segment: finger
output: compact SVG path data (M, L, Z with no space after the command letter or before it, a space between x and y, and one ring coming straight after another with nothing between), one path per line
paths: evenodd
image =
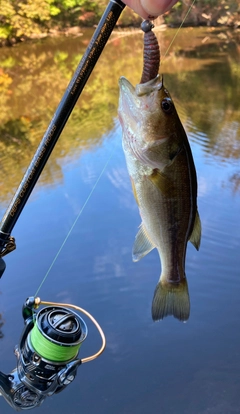
M172 7L177 1L178 0L140 0L141 5L142 7L148 15L148 16L152 16L156 17L164 13Z
M177 1L178 0L124 0L124 3L127 5L131 8L144 19L151 18L155 18L162 14L171 8Z

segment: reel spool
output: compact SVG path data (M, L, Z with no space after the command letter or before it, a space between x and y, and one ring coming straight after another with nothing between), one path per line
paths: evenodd
M49 302L44 302L37 298L32 297L27 299L23 307L23 316L25 323L25 327L22 334L19 345L15 347L15 354L17 358L17 366L10 374L6 375L0 372L0 393L13 408L17 410L31 409L42 404L45 398L61 391L75 379L78 367L83 363L88 362L96 358L102 353L106 345L105 335L97 322L87 311L74 305ZM102 345L97 353L82 360L78 358L79 351L83 341L86 339L88 331L84 320L75 312L68 308L75 309L83 313L90 318L98 330L102 339ZM49 305L36 312L36 309L41 305Z
M28 338L28 348L45 358L44 359L61 363L62 362L66 362L75 358L80 348L81 344L85 339L87 335L87 327L84 321L76 314L66 308L58 307L45 307L38 312L34 326Z

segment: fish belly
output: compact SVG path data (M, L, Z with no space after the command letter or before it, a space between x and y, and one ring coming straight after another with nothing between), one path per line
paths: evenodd
M188 167L186 154L183 153L175 160L171 166L165 168L162 172L162 177L157 181L152 181L150 176L142 176L135 185L139 206L140 214L142 218L142 222L151 241L157 248L160 256L162 268L161 280L178 283L185 277L185 258L187 242L191 233L193 218L193 204L190 174ZM162 180L163 184L158 182Z

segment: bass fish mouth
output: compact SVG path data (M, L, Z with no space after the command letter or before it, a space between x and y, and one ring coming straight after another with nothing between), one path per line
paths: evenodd
M119 82L120 92L123 93L129 93L133 94L135 93L135 89L131 83L124 77L120 77Z
M130 153L139 161L152 168L157 168L159 165L149 159L149 154L147 153L170 138L165 133L159 133L159 130L154 140L148 141L149 132L152 128L153 122L160 108L159 102L160 100L159 93L163 88L163 82L158 74L155 78L142 84L138 84L135 88L125 77L120 77L119 82L120 91L119 108L118 113L123 132L123 144L124 148L130 155Z
M158 74L155 78L145 83L136 85L136 90L135 88L136 94L136 95L140 97L140 96L147 95L155 91L160 91L163 87L163 76L160 80L160 75Z
M122 94L125 95L133 95L137 97L140 97L144 95L147 95L154 91L159 91L162 89L163 85L163 78L160 78L160 75L157 75L155 78L145 83L141 84L137 84L135 88L134 87L125 77L121 77L119 80L120 94L120 100Z
M122 125L122 127L124 127L124 123L122 122L122 118L121 114L123 114L127 116L129 120L133 120L135 117L135 107L136 105L134 97L135 97L135 89L131 83L124 77L121 77L119 80L120 95L119 100L119 118Z
M122 121L122 114L124 114L124 118L130 123L138 123L139 115L139 111L144 110L145 103L143 98L150 99L149 94L159 91L163 88L163 81L158 74L155 78L143 84L137 84L135 88L125 77L121 77L119 80L120 95L119 102L119 118L123 128L124 124ZM151 102L147 106L148 110Z

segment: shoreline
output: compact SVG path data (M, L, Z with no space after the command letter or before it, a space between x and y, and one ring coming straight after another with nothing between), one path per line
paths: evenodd
M63 36L68 37L80 37L84 35L84 30L89 29L95 29L98 25L84 25L74 26L62 29L54 28L42 33L36 33L30 36L17 39L14 38L10 40L6 39L0 41L0 47L13 47L20 43L26 42L30 42L33 40L38 40L48 38L50 37L55 38ZM118 24L114 29L111 36L117 35L121 37L129 35L136 34L137 32L142 33L141 29L139 24L130 25L126 25ZM235 27L234 25L222 24L217 23L212 25L206 24L183 24L182 27L185 28L199 28L201 27L227 30L228 29L233 31L236 33L240 33L240 25ZM155 32L164 31L168 29L175 29L179 28L180 24L166 24L163 19L164 18L160 17L155 20L159 22L155 26Z

